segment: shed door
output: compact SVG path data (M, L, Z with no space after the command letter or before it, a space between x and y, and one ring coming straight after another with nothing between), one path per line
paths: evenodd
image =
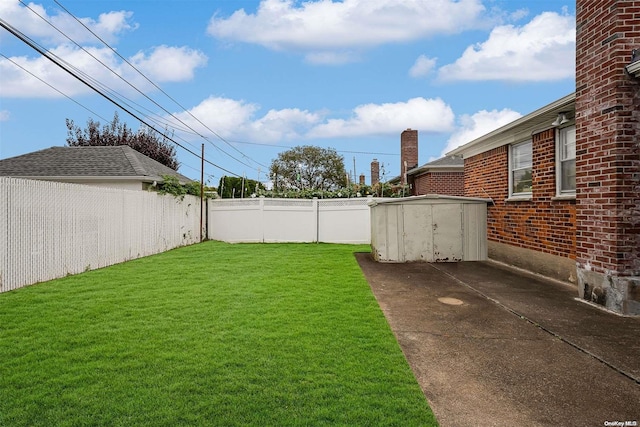
M434 261L439 262L453 262L463 260L463 243L462 204L432 204L433 252Z
M403 246L404 254L402 261L406 262L415 261L425 261L429 262L433 261L433 249L432 226L431 206L427 205L404 204L403 207Z

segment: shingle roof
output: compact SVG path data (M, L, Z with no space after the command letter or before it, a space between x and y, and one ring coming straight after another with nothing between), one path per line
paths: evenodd
M425 164L423 167L428 166L464 166L464 159L460 156L446 156L441 158Z
M410 175L420 174L427 171L431 169L442 169L455 170L460 169L458 170L462 171L464 166L464 161L462 156L445 156L408 171L407 174Z
M191 180L168 167L140 153L128 146L90 146L88 147L54 147L6 159L0 160L0 176L26 177L133 177L150 182L155 181L161 182L163 174L177 176L181 182L190 182Z

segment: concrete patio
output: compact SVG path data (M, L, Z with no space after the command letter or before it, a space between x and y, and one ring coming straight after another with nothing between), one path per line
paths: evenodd
M370 254L356 254L358 261L412 369L442 427L523 425L532 426L602 426L614 422L630 425L640 422L640 318L619 316L577 300L577 291L571 285L551 281L490 262L382 264L374 262Z

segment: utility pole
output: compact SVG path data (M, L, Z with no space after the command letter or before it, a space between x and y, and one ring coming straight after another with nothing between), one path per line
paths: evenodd
M203 227L204 205L204 143L202 143L201 152L201 169L200 192L200 242L204 241L203 240Z
M354 155L353 158L353 179L354 185L357 181L356 162L356 159Z
M259 188L260 182L260 177L261 169L262 168L258 167L258 172L256 185L254 189L254 193L258 193L257 192Z

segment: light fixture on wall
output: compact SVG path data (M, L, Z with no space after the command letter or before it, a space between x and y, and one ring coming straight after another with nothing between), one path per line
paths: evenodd
M569 122L569 119L566 117L567 113L565 112L560 112L557 117L555 121L551 123L554 126L559 126L565 124Z
M625 69L629 75L636 78L640 78L640 48L634 48L631 53L631 64L626 65Z

